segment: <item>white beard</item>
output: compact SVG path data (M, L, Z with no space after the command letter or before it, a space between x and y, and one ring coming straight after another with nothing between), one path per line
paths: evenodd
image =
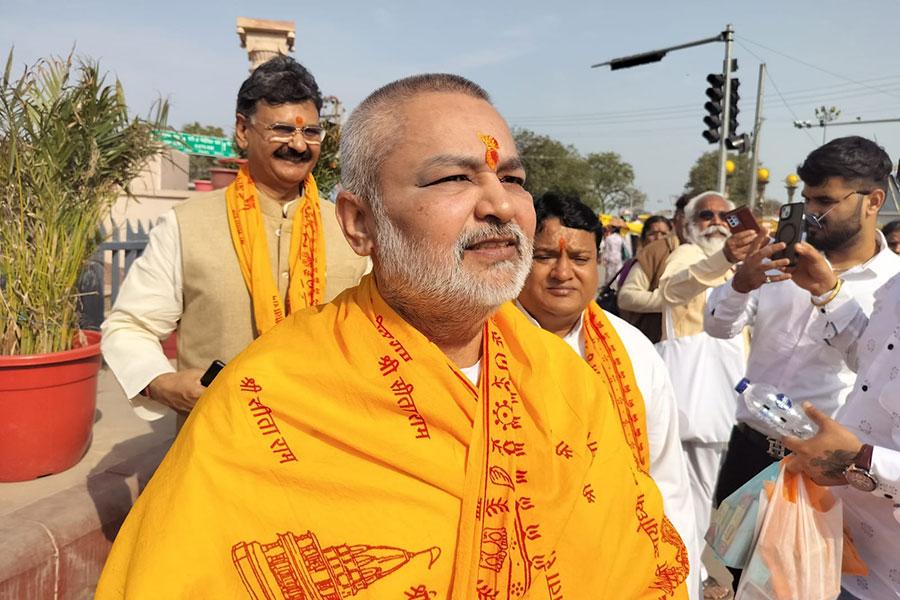
M373 257L379 265L379 287L385 287L391 297L402 304L405 310L416 313L426 307L431 310L442 307L446 310L466 311L472 314L491 312L504 303L517 297L524 285L531 268L533 245L518 225L510 223L502 225L488 225L476 230L464 231L451 250L434 247L425 240L411 238L399 230L384 213L382 207L372 204L376 219L376 249ZM516 237L517 257L495 264L479 274L472 273L463 266L464 249L473 244L499 235Z
M725 226L717 225L712 225L701 231L695 223L689 222L687 225L687 237L690 242L698 246L704 253L707 257L714 254L723 248L726 240L730 236L730 232ZM723 235L715 235L719 233Z

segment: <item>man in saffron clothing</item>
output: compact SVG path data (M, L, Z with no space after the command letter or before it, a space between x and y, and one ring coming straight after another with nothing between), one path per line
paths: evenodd
M356 253L372 257L374 273L330 303L293 314L232 361L197 404L180 435L123 526L99 582L96 598L189 597L246 598L525 598L530 599L685 598L686 549L664 513L660 494L649 476L637 467L608 395L592 370L557 337L532 325L510 301L518 295L531 266L534 211L512 135L480 86L454 75L421 75L397 81L374 92L356 108L345 126L341 142L343 187L336 208L345 236Z
M692 564L699 564L700 550L687 470L680 442L677 404L666 367L653 345L639 330L622 319L603 311L594 301L599 283L597 267L602 230L596 214L578 199L549 193L535 201L536 225L532 270L518 299L519 305L535 324L559 336L592 367L599 377L602 386L606 386L627 441L641 470L650 473L662 493L666 513L686 543ZM699 598L699 566L688 581L691 598Z
M148 247L131 268L113 308L103 325L102 351L105 359L140 417L154 421L173 409L186 415L203 391L199 378L214 359L228 361L288 313L332 299L345 288L356 285L367 267L367 260L354 254L343 238L334 213L334 204L319 197L313 173L325 133L318 120L323 98L312 74L292 59L282 55L259 66L242 85L237 97L236 140L247 153L247 163L230 187L194 197L163 216L151 232ZM159 343L178 327L178 368L173 370Z

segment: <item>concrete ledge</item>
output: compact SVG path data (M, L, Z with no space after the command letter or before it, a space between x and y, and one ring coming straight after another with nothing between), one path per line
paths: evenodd
M0 534L7 549L0 557L0 598L49 598L74 599L91 598L111 544L127 513L161 461L171 443L169 439L138 456L134 456L90 477L83 483L42 499L0 518Z

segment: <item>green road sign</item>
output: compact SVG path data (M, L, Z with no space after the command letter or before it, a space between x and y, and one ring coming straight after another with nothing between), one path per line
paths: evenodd
M163 144L183 152L194 155L229 158L234 158L238 156L232 146L232 140L227 138L185 133L171 130L155 130L156 136Z

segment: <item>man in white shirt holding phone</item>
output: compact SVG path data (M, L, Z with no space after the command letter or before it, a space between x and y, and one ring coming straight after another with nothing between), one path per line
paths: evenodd
M753 383L769 383L797 402L810 402L822 413L832 417L844 403L857 377L844 363L843 356L837 349L823 346L816 320L824 308L808 292L787 281L790 276L777 270L787 267L787 259L771 260L774 253L784 249L784 243L768 244L765 236L758 237L755 251L745 258L732 280L712 291L705 311L704 328L711 336L728 339L740 334L746 325L754 328L746 376ZM884 150L872 141L856 136L835 139L811 153L797 171L805 185L802 192L806 205L808 243L823 252L835 274L842 278L843 292L854 298L866 316L873 310L873 293L900 270L900 258L891 252L876 225L877 214L883 204L892 162ZM742 402L737 409L738 424L733 430L716 491L716 502L720 502L761 470L785 454L780 442L761 433L762 425Z

